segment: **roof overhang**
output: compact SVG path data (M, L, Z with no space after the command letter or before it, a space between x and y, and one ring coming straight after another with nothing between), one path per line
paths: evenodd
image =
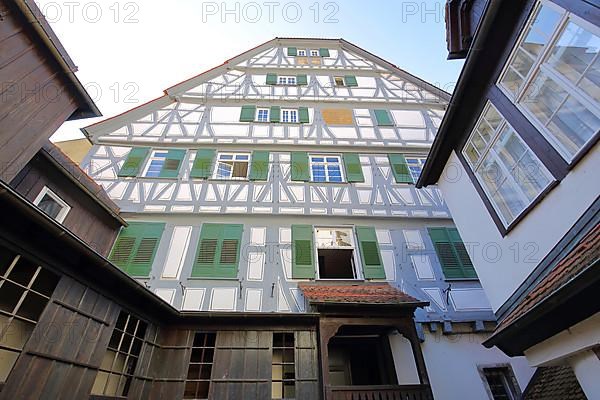
M30 26L32 33L37 36L36 44L46 50L57 63L63 76L66 78L68 86L72 95L78 100L78 107L68 120L72 120L102 116L97 106L76 75L77 68L52 29L34 0L12 0L16 10L19 11L24 19Z

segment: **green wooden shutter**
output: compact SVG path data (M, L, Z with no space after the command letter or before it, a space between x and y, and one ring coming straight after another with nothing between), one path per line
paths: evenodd
M309 225L292 225L292 279L315 279L314 253L313 227Z
M378 126L393 126L394 124L387 110L383 110L379 109L378 110L374 110L374 112Z
M429 235L433 243L444 274L447 279L478 278L458 232L455 228L428 228Z
M386 279L385 270L383 265L377 240L375 228L371 227L356 227L356 231L360 247L361 257L363 264L363 272L365 279Z
M252 122L255 120L256 110L256 106L252 105L243 105L241 111L240 118L240 122Z
M308 152L291 152L291 181L302 181L306 182L310 181L309 162Z
M169 150L162 169L158 177L165 178L177 178L179 174L179 171L186 154L186 150L180 149L173 149Z
M354 153L343 153L343 160L346 174L346 178L347 182L365 182L364 176L362 170L360 159L358 154Z
M243 225L235 224L211 224L207 223L202 225L200 237L192 271L192 277L221 278L236 278L238 273L239 258L243 229Z
M322 57L328 57L330 56L329 49L325 48L320 48L319 51L319 55Z
M344 79L345 81L345 85L348 87L353 87L358 86L357 81L355 76L349 75L345 75Z
M391 167L396 183L414 183L413 178L407 163L403 154L389 154L388 157Z
M212 171L213 162L215 157L216 151L213 149L200 149L196 151L195 159L190 174L190 178L198 178L207 179L211 177Z
M287 50L287 55L290 56L297 56L297 48L295 47L288 47Z
M154 259L165 225L164 223L152 223L130 222L128 227L122 229L109 256L109 260L119 267L125 272L132 276L139 277L148 277L150 273Z
M299 123L309 123L309 115L308 108L306 107L299 107L298 109Z
M146 147L135 147L137 148L132 148L118 174L119 177L133 177L137 176L141 169L145 161L150 150L150 148Z
M251 158L251 168L249 176L249 180L254 181L264 181L268 180L269 166L269 157L270 153L267 151L253 151Z
M268 73L266 76L266 84L271 85L276 85L277 83L277 74Z
M278 123L280 122L281 110L280 106L271 106L270 111L270 122L274 123Z
M306 85L308 84L308 80L307 75L303 74L301 74L296 76L296 83L298 86L302 85Z

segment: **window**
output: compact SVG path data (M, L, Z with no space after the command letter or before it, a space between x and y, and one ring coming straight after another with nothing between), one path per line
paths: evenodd
M319 275L319 279L357 279L355 256L355 248L352 228L342 228L316 227L315 233L317 248Z
M426 161L426 157L412 157L406 156L405 159L408 166L411 174L415 183L417 181L419 177L422 172L423 167Z
M600 49L600 32L598 28L565 11L552 3L543 1L539 3L510 59L500 79L500 85L524 113L567 161L572 161L582 148L594 138L600 129L600 63L598 56Z
M319 57L320 55L319 50L311 49L310 52L310 56L313 57Z
M269 109L267 108L260 108L258 109L257 110L256 121L259 122L269 122Z
M491 395L491 399L496 400L515 400L520 398L520 394L511 371L508 367L497 367L495 368L483 368L483 375L488 386L489 394Z
M44 187L40 193L36 198L33 203L45 213L49 216L57 221L57 222L62 223L65 219L71 208L71 207L56 194L47 187Z
M219 153L214 174L214 179L229 179L236 180L234 179L242 180L247 179L248 175L250 155L246 153L243 154L239 153Z
M335 86L345 86L344 78L336 76L334 79Z
M168 155L168 150L153 150L147 163L142 176L149 177L159 177L164 165Z
M281 122L286 123L297 123L298 121L298 110L294 109L282 109L282 115Z
M446 279L476 279L477 276L472 263L465 246L456 228L427 228L432 241Z
M146 323L131 315L121 310L109 342L108 347L101 364L92 389L92 394L111 396L127 396L133 376L142 348L147 327Z
M216 337L216 333L197 332L194 337L187 377L185 385L184 399L208 399L209 395L210 382L214 358Z
M553 180L552 176L531 150L493 106L488 102L478 122L462 152L505 226L510 225L550 184Z
M32 262L4 248L0 248L0 306L0 383L5 382L33 331L53 292L59 280L58 276L48 270L38 266Z
M328 155L311 155L310 158L311 181L316 182L330 182L339 183L344 182L342 171L342 161L340 156Z
M295 398L295 354L294 333L273 333L272 374L272 399L291 399Z
M306 56L306 50L304 49L298 49L297 54L299 56Z
M278 79L278 83L281 85L296 85L296 77L294 76L279 76Z

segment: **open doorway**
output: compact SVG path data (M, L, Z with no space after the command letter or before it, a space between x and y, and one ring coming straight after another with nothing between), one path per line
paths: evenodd
M357 275L355 263L355 248L352 228L316 227L317 250L319 274L319 279L356 279Z

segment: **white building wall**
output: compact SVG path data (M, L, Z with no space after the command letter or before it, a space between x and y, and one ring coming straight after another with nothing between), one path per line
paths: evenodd
M507 236L502 237L492 218L455 153L452 153L438 182L440 188L463 240L464 240L480 280L494 311L498 309L511 295L589 207L600 193L600 180L597 175L598 167L600 163L600 150L596 147L566 176L560 184L556 187L509 232Z
M522 391L526 388L535 370L528 365L524 357L517 357L509 358L496 348L487 349L481 344L488 336L484 334L468 333L470 334L444 335L437 333L425 332L425 341L421 346L433 392L434 398L439 399L481 400L490 398L486 389L486 384L477 367L510 366Z

